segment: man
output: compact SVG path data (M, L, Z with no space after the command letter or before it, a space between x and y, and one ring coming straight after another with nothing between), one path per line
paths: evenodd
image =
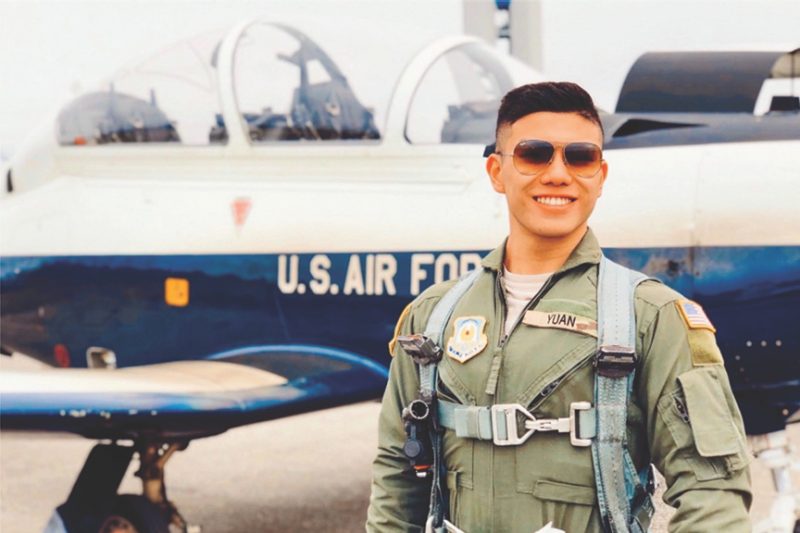
M444 355L438 365L437 402L476 407L520 403L535 419L565 419L577 402L592 402L597 371L592 364L597 353L598 317L597 284L601 250L587 223L608 174L608 165L602 158L603 129L589 94L572 83L539 83L516 88L504 97L498 113L495 150L485 163L493 188L507 198L510 230L506 241L486 257L474 282L456 304L444 333ZM668 486L663 499L677 509L669 531L749 531L748 510L751 501L747 454L741 417L732 395L711 325L698 306L657 281L647 280L634 289L636 364L627 405L627 449L638 473L653 463L665 476ZM521 445L497 445L490 439L459 435L445 424L442 441L448 519L464 532L534 532L548 524L571 533L609 530L608 521L598 499L591 447L558 431L537 431ZM383 400L367 531L421 531L429 510L431 476L420 480L402 450L407 438L402 412L420 393L419 367L399 344L395 343L389 381ZM408 307L398 321L397 334L422 333L436 304L455 284L448 282L430 287Z

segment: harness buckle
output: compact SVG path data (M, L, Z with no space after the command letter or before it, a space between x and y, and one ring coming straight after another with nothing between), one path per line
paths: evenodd
M608 345L600 347L594 361L598 374L604 377L615 378L620 378L628 376L635 368L636 362L636 358L635 349L617 345Z
M591 402L586 401L570 403L570 413L568 418L538 419L520 404L498 404L490 407L492 430L492 437L494 444L500 446L519 445L525 443L536 431L545 432L552 431L560 433L569 433L571 445L578 447L587 447L592 445L592 439L579 438L580 432L578 411L586 411L592 408ZM524 427L527 431L520 436L517 414L521 414L528 420L524 420Z
M592 404L587 401L580 401L570 403L569 426L570 444L576 447L588 447L592 445L592 440L581 438L578 436L580 432L579 420L577 413L579 411L587 411L592 408Z
M500 446L518 445L524 443L536 431L536 427L529 427L528 422L537 422L536 418L520 404L497 404L490 407L492 429L492 435L494 444ZM528 420L525 425L527 431L520 436L517 421L517 413L524 415Z

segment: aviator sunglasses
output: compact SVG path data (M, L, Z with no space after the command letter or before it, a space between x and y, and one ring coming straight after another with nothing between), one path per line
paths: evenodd
M585 142L575 142L564 144L558 143L554 144L548 141L532 139L520 141L515 147L512 153L493 152L502 156L512 156L515 169L523 175L536 175L542 172L552 161L557 148L561 150L563 162L567 169L576 176L583 178L591 178L597 175L602 165L602 149L593 143Z

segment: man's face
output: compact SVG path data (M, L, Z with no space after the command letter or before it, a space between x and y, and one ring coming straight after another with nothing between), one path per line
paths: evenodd
M562 154L564 145L574 142L588 142L602 147L602 133L597 125L576 113L537 112L525 116L515 122L499 137L497 151L507 154L512 154L516 145L521 141L534 139L548 141L557 147L550 164L536 175L523 175L515 169L512 155L492 154L487 161L487 170L494 189L498 192L506 195L510 217L510 230L512 235L542 239L567 239L585 234L588 219L601 192L607 173L607 163L603 161L599 172L593 177L578 177L565 166Z

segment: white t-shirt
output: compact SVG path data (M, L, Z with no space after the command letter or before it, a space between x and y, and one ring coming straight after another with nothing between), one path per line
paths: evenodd
M503 267L503 276L501 279L506 305L506 316L504 328L504 335L508 335L525 307L530 301L540 290L552 273L536 274L530 275L514 274Z

